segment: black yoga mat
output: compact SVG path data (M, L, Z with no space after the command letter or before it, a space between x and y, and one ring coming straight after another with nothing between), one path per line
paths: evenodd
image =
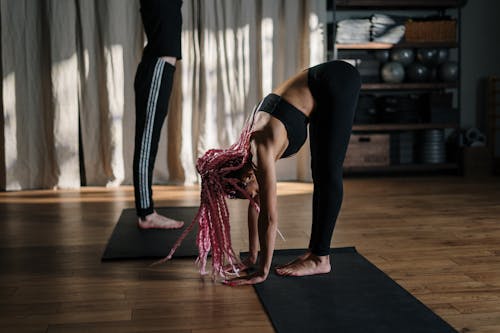
M164 207L155 209L158 213L174 219L184 221L186 225L181 229L176 230L148 229L144 230L137 227L137 218L135 209L124 209L114 229L102 256L102 260L128 259L149 258L161 258L167 256L172 246L181 234L184 229L190 224L198 211L198 207ZM188 235L176 251L173 257L196 257L198 253L196 245L196 238L197 228L195 227Z
M265 282L254 286L260 300L277 332L326 332L357 333L362 332L379 333L425 333L434 332L445 333L457 331L361 255L353 247L332 249L332 271L328 274L304 277L281 277L272 272ZM277 250L274 254L273 264L284 264L296 258L297 255L303 254L306 250Z

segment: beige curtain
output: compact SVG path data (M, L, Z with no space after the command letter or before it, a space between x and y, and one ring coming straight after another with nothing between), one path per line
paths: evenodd
M108 185L131 184L135 118L133 80L144 42L138 1L110 0L2 0L0 4L1 34L1 65L0 188L8 190L61 187L72 188L79 187L83 178L88 185ZM244 121L256 103L282 81L299 70L323 61L325 57L324 30L326 0L289 0L285 1L243 0L183 0L183 60L178 63L168 117L162 133L154 176L154 183L192 183L197 181L194 165L196 158L208 148L228 145L236 139ZM309 179L309 161L307 147L295 157L279 162L278 179Z
M109 185L123 183L130 174L134 116L133 80L142 45L142 29L136 1L109 0L104 1L76 0L2 0L1 4L2 110L2 126L4 133L1 144L5 151L0 167L3 175L2 188L9 190L58 187L73 188L80 186L83 170L88 185ZM79 120L81 131L82 144L79 148Z

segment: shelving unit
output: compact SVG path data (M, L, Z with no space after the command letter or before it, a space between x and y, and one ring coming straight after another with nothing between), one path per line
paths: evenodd
M342 59L342 53L353 54L360 52L372 53L380 50L409 49L415 49L431 48L452 50L454 60L460 64L460 37L459 33L460 17L460 7L464 5L465 0L445 0L439 1L429 0L330 0L329 6L333 11L333 27L329 26L329 55L331 59ZM358 13L375 13L398 12L409 17L416 13L415 17L422 16L422 11L437 16L450 15L449 10L457 23L457 41L432 41L410 42L402 41L394 44L373 42L344 44L335 44L335 25L341 12L345 19L346 14L352 14L352 17L359 18ZM459 115L460 111L460 75L456 82L441 82L437 81L425 82L405 82L397 83L375 82L371 80L362 84L360 95L392 96L401 96L405 94L421 95L435 93L444 93L453 94L453 112L456 112L456 121L437 122L433 121L400 123L400 121L375 123L355 123L353 127L353 136L369 138L370 135L382 134L391 135L391 148L394 135L412 133L416 135L429 130L441 130L445 133L460 129ZM345 173L386 173L427 172L444 171L456 173L460 173L460 163L458 157L458 144L455 152L448 154L445 161L437 163L425 163L417 158L411 163L403 164L393 164L392 157L390 165L357 166L350 165L344 166ZM388 145L385 140L381 145Z
M367 43L353 44L337 44L336 46L337 50L389 50L395 48L454 48L458 47L458 43L454 42L403 42L395 44L372 42Z
M410 123L406 124L369 124L353 125L353 131L358 132L364 132L387 131L398 131L435 129L458 128L458 124L452 123L447 124L427 123Z
M456 170L456 163L437 163L435 164L409 164L397 165L381 166L359 167L348 167L344 168L344 172L349 173L367 173L365 172L374 173L399 172L408 172L431 171L452 171Z
M335 0L335 6L339 9L388 9L432 9L436 8L441 9L462 7L466 1L464 0L408 0L404 1L398 0Z
M458 88L458 83L454 82L436 82L432 83L366 83L362 84L361 91L375 90L429 90L450 89L454 89Z

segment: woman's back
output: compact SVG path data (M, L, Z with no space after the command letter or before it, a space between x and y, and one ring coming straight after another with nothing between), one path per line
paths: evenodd
M308 87L307 78L307 71L303 71L285 82L273 91L273 94L268 95L264 100L255 116L253 129L252 144L254 150L256 144L266 145L266 149L272 149L275 160L283 157L287 157L297 152L304 142L307 135L306 125L309 117L314 107L314 100Z

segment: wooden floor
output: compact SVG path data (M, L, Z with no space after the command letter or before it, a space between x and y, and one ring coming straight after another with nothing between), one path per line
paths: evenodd
M87 188L77 191L31 191L0 194L0 332L273 332L272 327L251 287L231 288L200 279L192 260L176 260L150 269L148 261L99 262L102 251L122 209L133 206L133 192L129 186L117 189ZM332 244L337 247L352 246L461 332L500 333L500 178L473 180L452 176L403 178L346 178L344 201ZM308 241L311 211L310 206L312 185L303 183L280 183L279 188L280 229L287 241L277 240L277 248L305 247ZM173 205L188 206L198 204L198 187L163 187L154 188L157 206ZM233 243L236 250L246 250L245 201L231 201Z

